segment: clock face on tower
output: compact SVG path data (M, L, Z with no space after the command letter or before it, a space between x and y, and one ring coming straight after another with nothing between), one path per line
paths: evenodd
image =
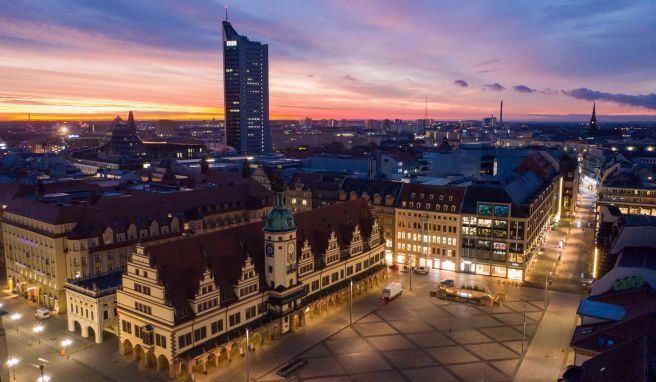
M273 245L270 243L266 245L266 253L268 256L272 256L274 251Z
M292 243L290 243L287 248L287 260L289 264L293 264L293 263L295 259L296 252L295 249L295 245Z

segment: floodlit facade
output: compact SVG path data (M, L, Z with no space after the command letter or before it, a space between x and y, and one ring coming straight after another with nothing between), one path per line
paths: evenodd
M250 329L250 347L257 346L261 341L291 332L305 324L307 316L317 315L330 304L344 299L351 281L356 289L365 289L385 278L384 255L384 240L378 224L365 201L360 199L292 215L286 206L284 189L275 186L276 194L273 211L268 214L265 224L257 223L153 246L138 246L130 258L121 289L116 293L120 323L120 351L131 356L145 366L151 366L168 373L171 378L205 372L209 366L217 366L246 351L245 332Z

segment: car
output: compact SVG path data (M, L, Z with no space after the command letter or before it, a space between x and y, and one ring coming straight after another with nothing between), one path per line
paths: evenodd
M430 273L431 269L429 266L417 266L419 267L415 267L414 270L415 273L428 274Z
M445 279L440 282L440 285L451 287L453 287L455 284L454 280L450 279Z
M389 269L395 270L399 270L399 268L400 268L398 264L393 264L389 266L391 268Z
M38 319L46 319L50 318L50 310L46 308L37 308L35 311L35 317Z

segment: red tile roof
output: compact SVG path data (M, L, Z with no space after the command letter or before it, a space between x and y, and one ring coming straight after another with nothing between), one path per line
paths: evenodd
M260 278L261 285L265 286L263 221L165 243L147 246L146 251L150 256L152 264L160 269L160 277L167 290L167 299L178 309L189 309L187 300L193 298L198 289L200 278L207 267L213 272L224 299L232 297L232 285L236 284L241 274L241 268L246 258L250 257ZM358 224L365 239L371 235L374 219L365 200L360 199L295 214L294 219L298 228L297 239L297 256L305 239L310 240L315 256L323 254L327 245L330 229L335 229L340 246L345 246L350 242L354 227Z

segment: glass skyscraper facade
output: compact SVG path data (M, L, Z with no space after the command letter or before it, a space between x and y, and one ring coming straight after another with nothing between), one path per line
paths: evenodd
M228 21L222 21L223 39L224 65L224 95L226 144L234 148L241 154L263 154L271 151L271 139L269 125L268 65L268 45L249 40L246 36L239 35Z

